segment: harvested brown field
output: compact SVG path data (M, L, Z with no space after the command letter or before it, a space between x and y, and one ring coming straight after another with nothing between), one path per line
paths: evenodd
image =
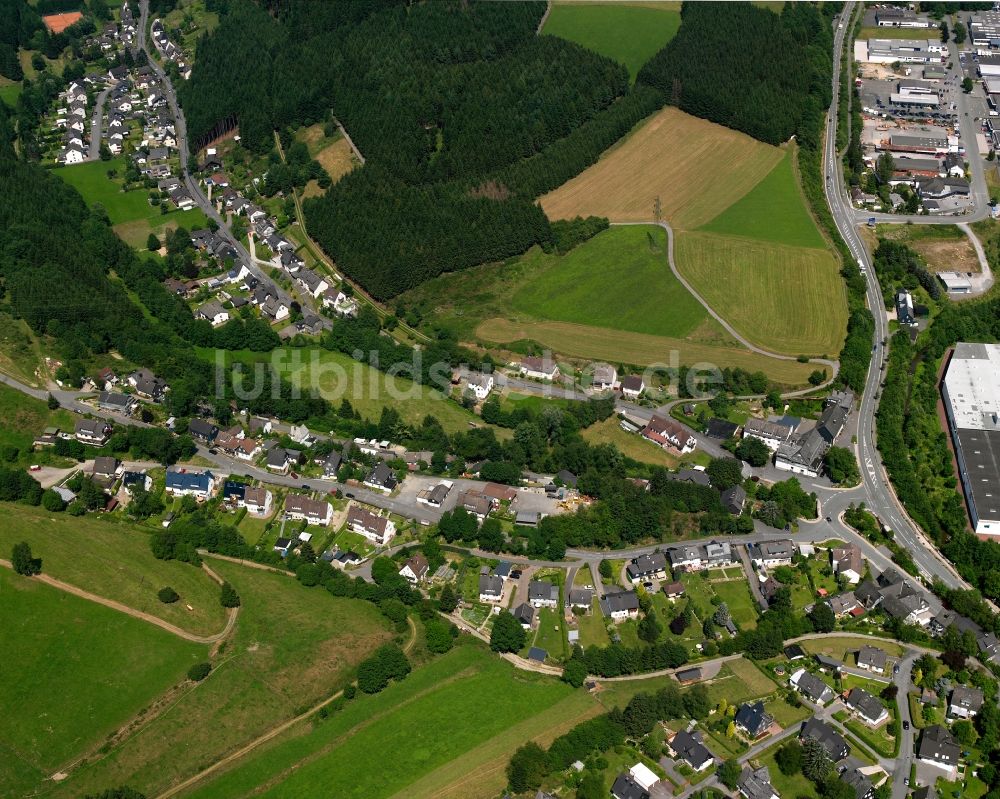
M83 14L78 11L60 13L43 16L42 20L51 33L58 34L62 32L74 24L82 18Z
M652 218L655 198L660 197L663 215L674 227L692 229L708 222L749 191L767 175L783 157L783 150L754 140L746 135L667 107L649 118L603 155L598 162L576 177L541 198L542 207L551 220L591 215L604 216L613 221L645 221Z
M949 271L970 272L976 273L980 272L980 264L973 245L963 230L956 225L880 225L877 229L877 236L883 238L904 243L923 258L931 272ZM877 240L872 246L877 246Z
M645 366L655 363L678 365L713 364L720 367L739 367L752 371L764 371L773 381L788 385L804 384L814 366L791 360L778 360L747 351L734 340L723 334L716 345L706 343L555 321L530 321L516 322L495 316L480 323L474 333L486 341L502 344L531 339L570 357L594 359Z

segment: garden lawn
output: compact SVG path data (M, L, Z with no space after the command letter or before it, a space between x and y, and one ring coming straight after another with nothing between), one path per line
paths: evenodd
M760 763L768 767L774 789L781 797L809 797L816 796L816 789L813 783L800 772L790 775L784 775L778 767L774 758L776 751L788 743L785 741L767 750L757 758Z
M341 712L310 729L306 725L267 750L252 754L235 769L222 775L188 796L233 799L250 795L288 799L335 796L339 799L390 797L497 736L508 737L508 731L569 697L574 689L552 678L518 671L477 644L470 642L414 671L406 679L373 696L360 695ZM510 739L503 748L512 751L524 741Z
M106 173L113 169L117 170L119 175L123 174L126 164L123 155L108 161L87 162L60 168L54 170L57 175L80 192L88 206L99 203L107 213L112 225L124 222L152 217L160 214L159 210L148 203L148 189L139 189L126 192L121 191L122 184L120 180L111 180Z
M57 426L64 430L72 430L74 423L74 415L67 409L50 410L45 402L25 394L4 384L0 384L0 445L17 447L23 453L31 449L33 440L48 426Z
M824 249L826 244L805 204L794 170L792 151L786 151L785 155L765 178L746 194L712 220L698 229L703 231L766 241L793 246Z
M810 709L802 703L798 707L794 707L787 702L782 696L778 698L772 699L765 703L766 712L773 717L782 728L786 728L794 724L803 720L812 714Z
M559 611L548 608L544 608L539 610L539 623L536 632L533 645L543 649L547 652L549 659L559 661L566 657L568 648L566 637L566 625Z
M549 264L515 294L512 303L515 309L540 318L668 337L685 337L707 318L705 310L672 274L666 259L666 233L651 225L609 228L563 256L547 255L539 250L532 250L527 257L545 259Z
M628 68L630 76L633 82L639 69L675 35L680 25L680 14L674 10L662 10L652 6L632 6L624 4L557 4L553 5L542 32L572 41L623 64Z
M7 710L0 716L0 761L8 761L0 770L0 793L9 797L25 795L58 768L83 755L170 686L184 679L187 668L206 658L207 647L185 641L150 624L0 568L0 685L0 705Z
M720 599L727 604L733 620L743 629L751 629L756 627L758 615L755 603L751 595L749 586L745 578L741 579L712 583L711 588Z
M724 663L717 676L707 683L708 694L713 705L717 705L720 700L724 698L731 704L737 704L746 700L759 698L774 693L777 689L777 685L750 661L742 658Z
M377 647L393 638L387 620L371 602L333 597L321 588L306 588L291 577L213 559L212 566L241 594L241 613L232 638L227 641L209 678L104 758L93 760L51 791L51 797L78 797L115 785L127 784L151 797L332 694L353 677L357 664Z
M623 455L639 462L671 468L675 468L680 463L679 459L658 446L636 434L626 432L621 426L617 416L612 416L605 420L592 425L581 431L581 436L589 443L593 445L605 443L614 444Z
M680 580L685 588L685 598L693 602L693 610L698 617L704 619L712 616L714 612L712 601L714 594L712 585L698 572L685 572L680 575Z
M599 605L599 601L594 598L590 615L577 617L578 628L580 636L579 644L585 649L591 646L606 646L610 644L610 639L607 633L603 617Z
M120 517L113 519L93 514L75 518L65 513L50 513L39 507L0 503L3 522L0 526L0 552L7 558L15 542L26 541L31 545L34 556L41 558L43 571L47 574L90 592L153 615L190 632L203 635L220 632L225 623L225 611L219 604L219 587L203 570L178 561L157 560L150 552L148 532ZM156 593L165 586L171 586L180 596L180 601L172 604L162 604Z
M811 654L824 654L840 659L851 666L855 665L855 655L860 648L865 645L871 645L881 649L891 656L898 658L902 652L902 647L895 643L882 640L870 640L865 636L833 635L802 641L800 644L805 651Z

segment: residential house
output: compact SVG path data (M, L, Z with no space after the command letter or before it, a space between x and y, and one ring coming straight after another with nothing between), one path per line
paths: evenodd
M421 490L418 494L416 502L436 508L440 508L450 491L452 484L450 481L443 481L430 488Z
M895 303L897 320L901 326L912 326L916 325L916 321L912 296L909 292L904 289L900 289L896 294L895 299Z
M732 515L740 515L743 511L746 502L747 496L745 489L740 485L735 485L722 491L720 499L724 508Z
M825 603L831 608L836 618L842 618L848 615L857 616L863 615L865 609L853 592L845 592L845 593L828 598Z
M743 429L743 437L755 438L761 441L773 451L777 451L778 447L790 439L793 432L792 428L783 424L760 419L750 418L745 423Z
M527 603L521 603L512 611L512 615L519 621L525 630L530 630L534 621L535 613L535 608Z
M244 500L247 487L244 483L231 480L227 480L223 486L222 495L223 500L228 503L238 507L243 507L245 503Z
M780 799L779 795L772 786L769 771L765 765L755 769L748 765L744 765L736 787L740 795L746 799Z
M192 419L188 424L188 432L194 438L207 444L211 444L219 433L219 428L215 425L202 419Z
M859 583L864 573L864 561L860 548L854 544L850 544L844 547L835 547L830 551L833 571L836 575L844 577L850 584L855 585Z
M870 726L877 726L888 719L888 711L879 699L864 689L856 686L848 694L845 700L846 706L863 721Z
M354 532L362 535L377 545L381 546L387 544L396 533L395 523L387 516L381 516L357 505L352 505L348 512L347 523L348 527Z
M424 555L420 553L414 553L404 564L400 570L399 574L415 585L426 579L428 573L429 567L428 561Z
M796 691L817 704L824 705L833 700L835 694L831 687L822 680L804 669L800 669L791 675L789 682Z
M981 689L958 685L953 689L949 700L948 713L949 717L966 719L976 716L984 705L984 695Z
M676 757L684 761L697 772L707 769L715 762L712 754L704 745L701 733L697 731L691 732L683 730L674 735L668 744Z
M398 484L395 474L383 461L375 465L364 479L363 484L373 489L381 491L390 492L395 489Z
M620 385L622 394L625 398L634 400L639 398L646 389L645 384L641 376L634 375L630 375L623 378Z
M724 568L735 565L739 562L738 558L734 553L732 546L729 542L713 540L706 544L702 545L702 550L704 554L704 564L703 568L712 569Z
M529 582L528 591L528 600L531 605L536 608L556 608L559 603L559 589L557 585L543 581L533 580Z
M734 438L739 428L737 424L724 419L716 418L712 418L707 422L705 433L708 437L723 441Z
M661 579L666 578L667 564L665 554L658 552L645 554L631 560L626 568L627 575L633 584L654 578Z
M229 313L222 306L220 302L214 300L206 303L197 310L196 318L209 321L213 327L217 327L223 324L229 320Z
M127 471L122 474L122 487L130 496L136 488L139 487L148 492L152 487L152 478L144 472Z
M857 657L857 664L858 668L880 674L885 673L887 665L887 653L876 647L865 645L860 648Z
M639 607L638 597L635 591L613 591L609 590L600 601L600 605L603 615L617 624L630 618L637 618Z
M667 599L672 601L684 596L685 590L683 583L679 581L675 581L663 584L661 589Z
M156 402L161 401L169 387L166 382L147 369L140 368L128 376L127 381L139 396ZM180 286L185 287L181 282Z
M820 653L816 653L813 658L819 666L821 671L836 675L840 673L844 665L843 662L836 658Z
M803 723L800 733L800 739L810 739L816 741L823 746L830 758L834 763L846 757L850 751L848 745L842 736L828 723L812 716Z
M113 392L101 391L98 396L97 401L98 408L108 411L119 413L126 416L131 416L138 406L138 402L134 396Z
M330 452L323 461L323 477L326 479L336 479L342 462L342 456L336 452Z
M934 725L924 730L920 738L917 751L918 758L921 762L940 767L954 773L957 769L962 749L948 729L940 725Z
M469 376L467 380L467 388L473 395L477 401L485 400L494 388L494 378L492 374L479 374Z
M560 376L559 366L552 359L545 357L528 356L522 359L519 368L520 372L527 377L534 379L553 381L557 380Z
M758 567L770 568L783 565L790 565L796 550L793 542L789 539L784 539L760 542L751 542L747 545L750 558L754 565Z
M244 493L244 505L249 513L260 516L266 516L270 514L272 509L273 496L270 491L262 487L255 488L247 488Z
M702 568L703 560L703 549L697 545L693 544L688 544L670 547L666 551L672 569L676 571L697 571Z
M84 444L100 447L107 443L113 432L113 428L111 424L104 420L100 419L80 419L75 422L75 428L74 433L77 440Z
M287 474L290 468L290 464L294 462L289 456L288 451L279 446L275 446L268 451L266 461L267 470L282 474Z
M650 799L650 793L639 784L631 774L627 773L621 773L616 778L611 789L611 796L615 799Z
M490 497L474 489L470 489L463 493L459 499L457 504L468 512L476 516L481 523L495 507Z
M638 762L629 769L629 774L633 779L642 789L647 790L651 789L656 783L660 782L659 776L641 762Z
M580 608L589 611L592 607L594 593L589 589L579 588L581 589L571 589L568 593L568 601L571 608Z
M682 454L687 454L696 448L697 440L683 425L670 419L654 414L642 431L641 436L665 449L670 448L678 451Z
M296 280L312 297L317 298L330 287L325 278L312 270L307 268L301 268L297 275Z
M818 477L822 471L824 458L828 444L818 427L809 431L802 436L788 441L780 445L775 454L774 464L777 469L808 477Z
M494 574L481 574L479 578L479 601L493 604L500 603L502 599L504 582L502 578Z
M742 731L747 738L752 741L765 735L775 721L766 711L762 700L752 704L744 703L738 708L734 717L734 722L737 729Z
M612 366L608 364L597 364L594 366L591 384L591 388L596 391L605 391L615 389L618 385L618 377L617 370Z
M115 477L117 473L119 462L115 457L107 456L100 456L94 459L94 463L92 469L92 475L97 478L109 479Z
M874 787L870 778L858 767L849 768L842 773L840 779L854 790L854 799L871 799L874 794Z
M324 500L315 500L306 495L298 494L289 494L285 500L285 512L287 517L296 520L304 520L307 524L324 526L329 524L332 518L332 506Z
M172 467L167 470L165 491L176 496L192 495L197 499L206 499L211 496L215 488L215 477L211 471L193 471L183 468Z

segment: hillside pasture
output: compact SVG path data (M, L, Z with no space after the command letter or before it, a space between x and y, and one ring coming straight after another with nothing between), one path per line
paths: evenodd
M678 269L706 301L749 341L769 350L789 355L818 355L838 353L845 335L847 314L845 291L837 263L831 253L826 250L786 246L743 238L698 232L681 232L677 238L675 256Z
M816 248L824 248L826 244L805 204L794 169L793 153L789 150L782 159L762 181L718 216L699 229L704 231L755 239L793 246Z
M543 319L571 322L624 331L679 338L685 337L707 318L707 312L673 275L666 260L666 232L654 226L627 226L610 228L561 257L534 250L528 255L544 262L535 278L527 281L513 296L512 303L515 310Z
M312 158L316 159L328 174L334 183L357 166L358 163L346 139L338 133L332 137L325 136L323 124L315 124L299 129L295 135L295 140L305 143ZM324 192L316 181L310 181L304 189L304 197L318 196Z
M44 573L77 587L155 616L194 634L207 635L219 632L225 625L225 612L218 602L218 585L202 570L181 562L157 560L150 552L148 532L123 520L115 521L95 515L74 518L65 513L50 513L39 507L0 503L4 523L0 525L0 552L9 554L14 543L28 541L35 556L42 558ZM162 604L156 593L165 586L173 587L182 599L174 604Z
M650 221L653 217L655 198L660 197L663 216L676 228L694 229L710 221L748 192L770 173L783 157L782 150L757 141L746 135L686 114L668 106L641 123L628 135L603 154L596 164L541 198L541 205L550 219L568 219L578 216L597 215L616 221Z
M503 789L505 759L529 737L548 738L554 730L564 731L567 721L588 715L587 701L572 701L575 691L551 678L520 672L476 644L462 646L420 668L375 696L360 695L334 716L315 725L304 725L272 746L251 755L234 768L189 794L192 798L233 799L252 796L292 799L335 796L341 799L408 796L411 785L419 796L491 796ZM464 781L472 769L485 768L482 783ZM479 750L476 759L462 759L466 754Z
M84 755L171 685L184 680L187 668L206 657L207 647L187 642L142 621L0 568L0 705L7 711L0 715L0 782L0 793L9 797L28 795L55 771Z
M630 5L625 3L555 3L541 33L572 41L625 65L633 82L640 68L676 34L680 24L680 13L672 8Z
M76 799L112 785L128 784L151 797L339 690L354 673L357 664L379 646L392 638L388 623L375 605L359 600L336 598L320 588L305 588L291 577L212 559L212 566L239 592L242 603L237 629L221 651L210 677L101 758L90 761L52 791L51 796Z

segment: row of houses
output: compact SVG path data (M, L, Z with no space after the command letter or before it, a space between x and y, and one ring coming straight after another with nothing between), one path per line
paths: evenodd
M163 60L176 64L179 74L186 80L191 76L191 66L180 46L169 39L163 21L157 17L150 25L150 36L157 51Z

